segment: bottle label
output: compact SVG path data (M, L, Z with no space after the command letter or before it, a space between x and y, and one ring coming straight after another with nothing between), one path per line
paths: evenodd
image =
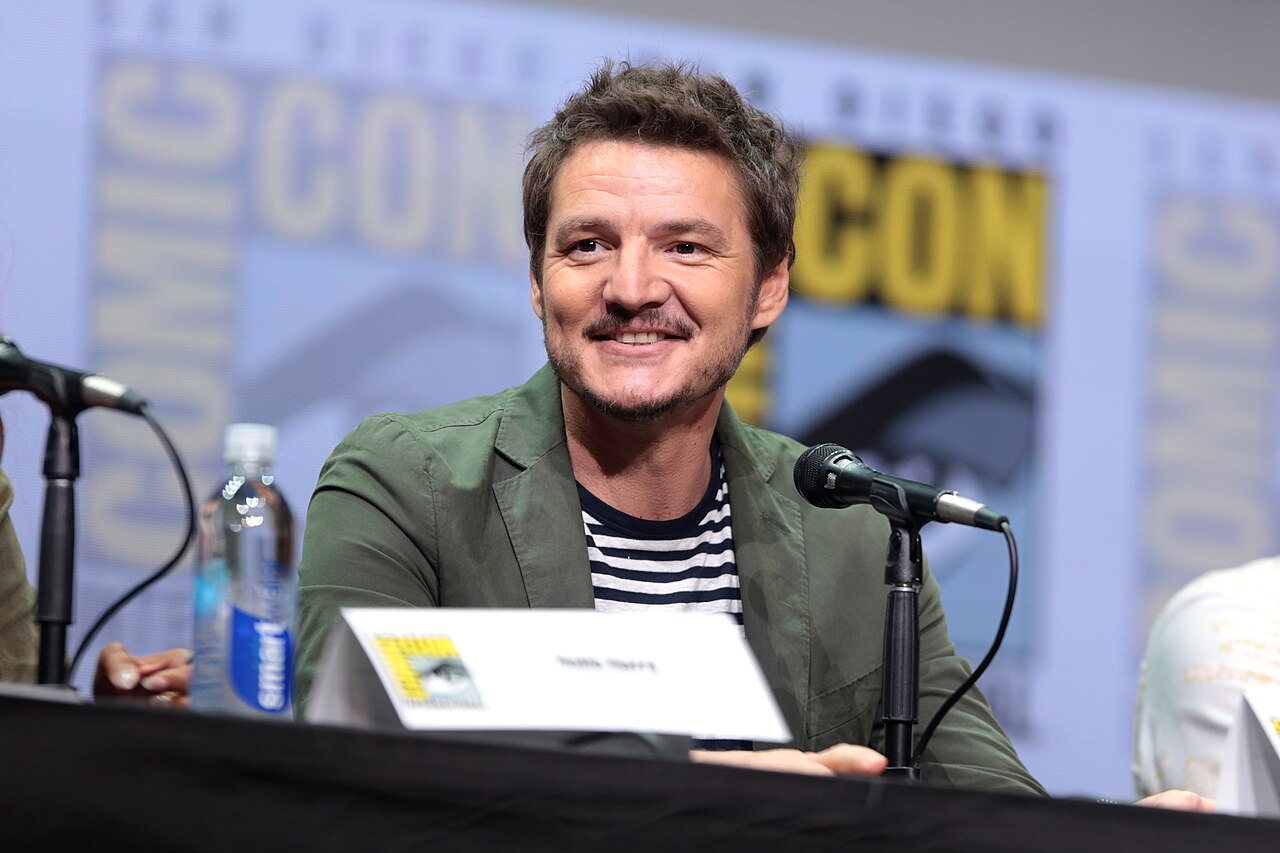
M232 684L238 697L249 706L265 712L285 712L290 706L290 674L292 670L292 642L288 624L255 616L233 606L230 671Z
M225 599L228 585L228 570L224 559L219 557L210 559L201 565L196 575L194 590L194 600L195 616L197 620L215 617L222 603Z

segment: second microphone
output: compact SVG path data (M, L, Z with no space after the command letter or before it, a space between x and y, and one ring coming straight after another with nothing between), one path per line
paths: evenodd
M794 470L794 479L797 489L806 500L818 507L837 508L866 503L889 517L908 516L923 521L952 522L997 531L1008 521L1006 516L976 501L937 487L880 473L867 466L851 451L834 444L821 444L808 449L797 460Z

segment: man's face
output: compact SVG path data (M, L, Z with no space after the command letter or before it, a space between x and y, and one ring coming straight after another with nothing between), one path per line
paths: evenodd
M542 321L548 358L563 383L577 396L605 413L630 421L648 421L689 406L720 392L741 362L751 330L772 324L786 304L788 273L785 261L769 272L757 288L752 245L740 193L729 163L718 155L679 148L603 140L578 146L564 163L553 185L541 284L531 275L533 308Z

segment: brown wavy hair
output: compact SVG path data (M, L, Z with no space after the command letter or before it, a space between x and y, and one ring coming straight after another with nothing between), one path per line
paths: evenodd
M578 144L596 141L631 141L653 146L672 146L720 154L730 163L738 182L752 239L757 285L781 260L794 261L793 235L802 149L779 120L747 102L733 85L718 74L702 74L689 62L641 65L605 60L580 91L567 99L551 120L533 132L528 141L529 160L523 175L524 234L530 250L530 270L540 284L552 192L558 172Z

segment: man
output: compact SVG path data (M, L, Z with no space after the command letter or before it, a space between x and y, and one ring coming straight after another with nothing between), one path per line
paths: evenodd
M300 577L299 697L303 707L325 636L341 606L646 607L687 599L690 609L739 613L748 639L795 735L798 749L695 754L695 758L816 773L877 773L884 767L878 709L884 597L883 564L888 525L871 509L819 510L804 503L791 482L801 445L742 423L724 401L724 388L747 350L779 316L787 303L800 150L775 119L745 103L727 81L669 66L605 66L533 138L523 191L533 310L542 322L549 363L522 387L426 412L372 417L341 443L324 468L310 506ZM1044 793L1020 762L980 695L974 690L948 716L924 756L921 775L929 781L1008 791ZM969 672L948 639L936 583L927 575L921 595L921 717L927 719ZM640 556L644 571L628 571L627 561Z

